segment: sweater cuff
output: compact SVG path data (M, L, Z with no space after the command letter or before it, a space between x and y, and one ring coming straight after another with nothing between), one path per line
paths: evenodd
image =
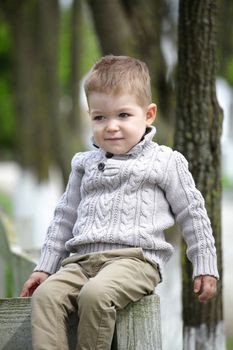
M34 270L35 271L41 271L49 273L50 275L55 273L59 269L64 258L65 258L69 255L68 254L62 257L58 255L51 253L48 254L48 250L47 253L43 255L43 253L37 265Z
M213 255L209 254L209 255L202 256L204 255L200 255L196 257L192 260L193 268L193 279L198 276L203 275L208 275L216 277L218 279L219 279L219 275L217 265L217 259L216 255Z

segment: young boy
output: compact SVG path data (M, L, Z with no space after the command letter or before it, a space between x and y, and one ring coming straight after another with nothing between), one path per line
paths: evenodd
M152 141L156 129L152 125L156 115L156 105L151 102L150 78L146 64L136 59L123 56L105 56L95 64L85 82L85 87L92 127L94 144L97 150L76 154L72 161L72 170L66 190L57 207L44 244L41 258L35 270L23 288L21 296L32 296L32 329L34 349L68 349L66 329L66 321L69 314L77 309L79 320L77 335L77 350L110 350L113 336L117 309L124 308L129 302L138 300L145 295L152 293L155 287L161 280L163 266L171 256L173 248L165 239L163 231L177 222L181 227L183 236L187 244L187 255L193 265L194 292L199 294L199 301L206 301L216 294L216 280L218 276L215 247L210 224L200 192L196 189L185 158L179 153L165 146L160 146Z

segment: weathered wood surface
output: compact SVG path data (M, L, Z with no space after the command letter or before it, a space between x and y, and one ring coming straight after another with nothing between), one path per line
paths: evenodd
M0 350L32 350L31 340L30 317L30 298L13 298L11 299L0 299Z
M130 303L126 308L122 310L117 313L117 324L115 338L117 338L117 345L114 349L114 341L113 344L113 350L162 350L161 332L160 311L160 306L159 299L158 295L154 294L155 295L144 297L138 302L134 303Z
M139 302L129 304L125 309L117 312L117 319L116 330L113 341L112 350L162 350L161 337L160 313L159 298L157 294L142 298ZM30 298L12 298L10 299L0 299L0 350L32 350L31 332L30 323ZM74 317L71 317L69 323L69 336L70 350L75 350L77 321Z

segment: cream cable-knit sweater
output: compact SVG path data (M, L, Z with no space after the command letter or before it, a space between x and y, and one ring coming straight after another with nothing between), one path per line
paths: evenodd
M160 146L152 141L156 129L152 126L149 132L140 143L135 146L125 155L107 158L105 152L100 149L76 154L72 161L72 170L66 190L56 208L54 217L48 230L41 257L35 270L45 271L51 274L57 271L61 264L62 260L68 256L70 252L81 254L127 247L141 247L148 258L159 264L160 270L173 253L173 248L165 239L163 231L173 225L175 221L180 225L183 236L187 244L187 255L193 265L193 277L200 275L211 275L218 277L216 253L210 222L205 209L203 197L196 188L185 158L178 152L164 146Z

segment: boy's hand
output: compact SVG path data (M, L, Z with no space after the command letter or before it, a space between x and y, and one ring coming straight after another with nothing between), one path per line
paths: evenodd
M207 300L212 298L216 293L217 289L217 280L215 277L207 275L202 275L204 276L197 276L194 280L194 293L199 294L198 298L200 302L202 302L207 301Z
M31 296L37 287L46 280L49 276L49 274L45 272L33 272L27 281L26 281L20 294L20 297L27 297Z

